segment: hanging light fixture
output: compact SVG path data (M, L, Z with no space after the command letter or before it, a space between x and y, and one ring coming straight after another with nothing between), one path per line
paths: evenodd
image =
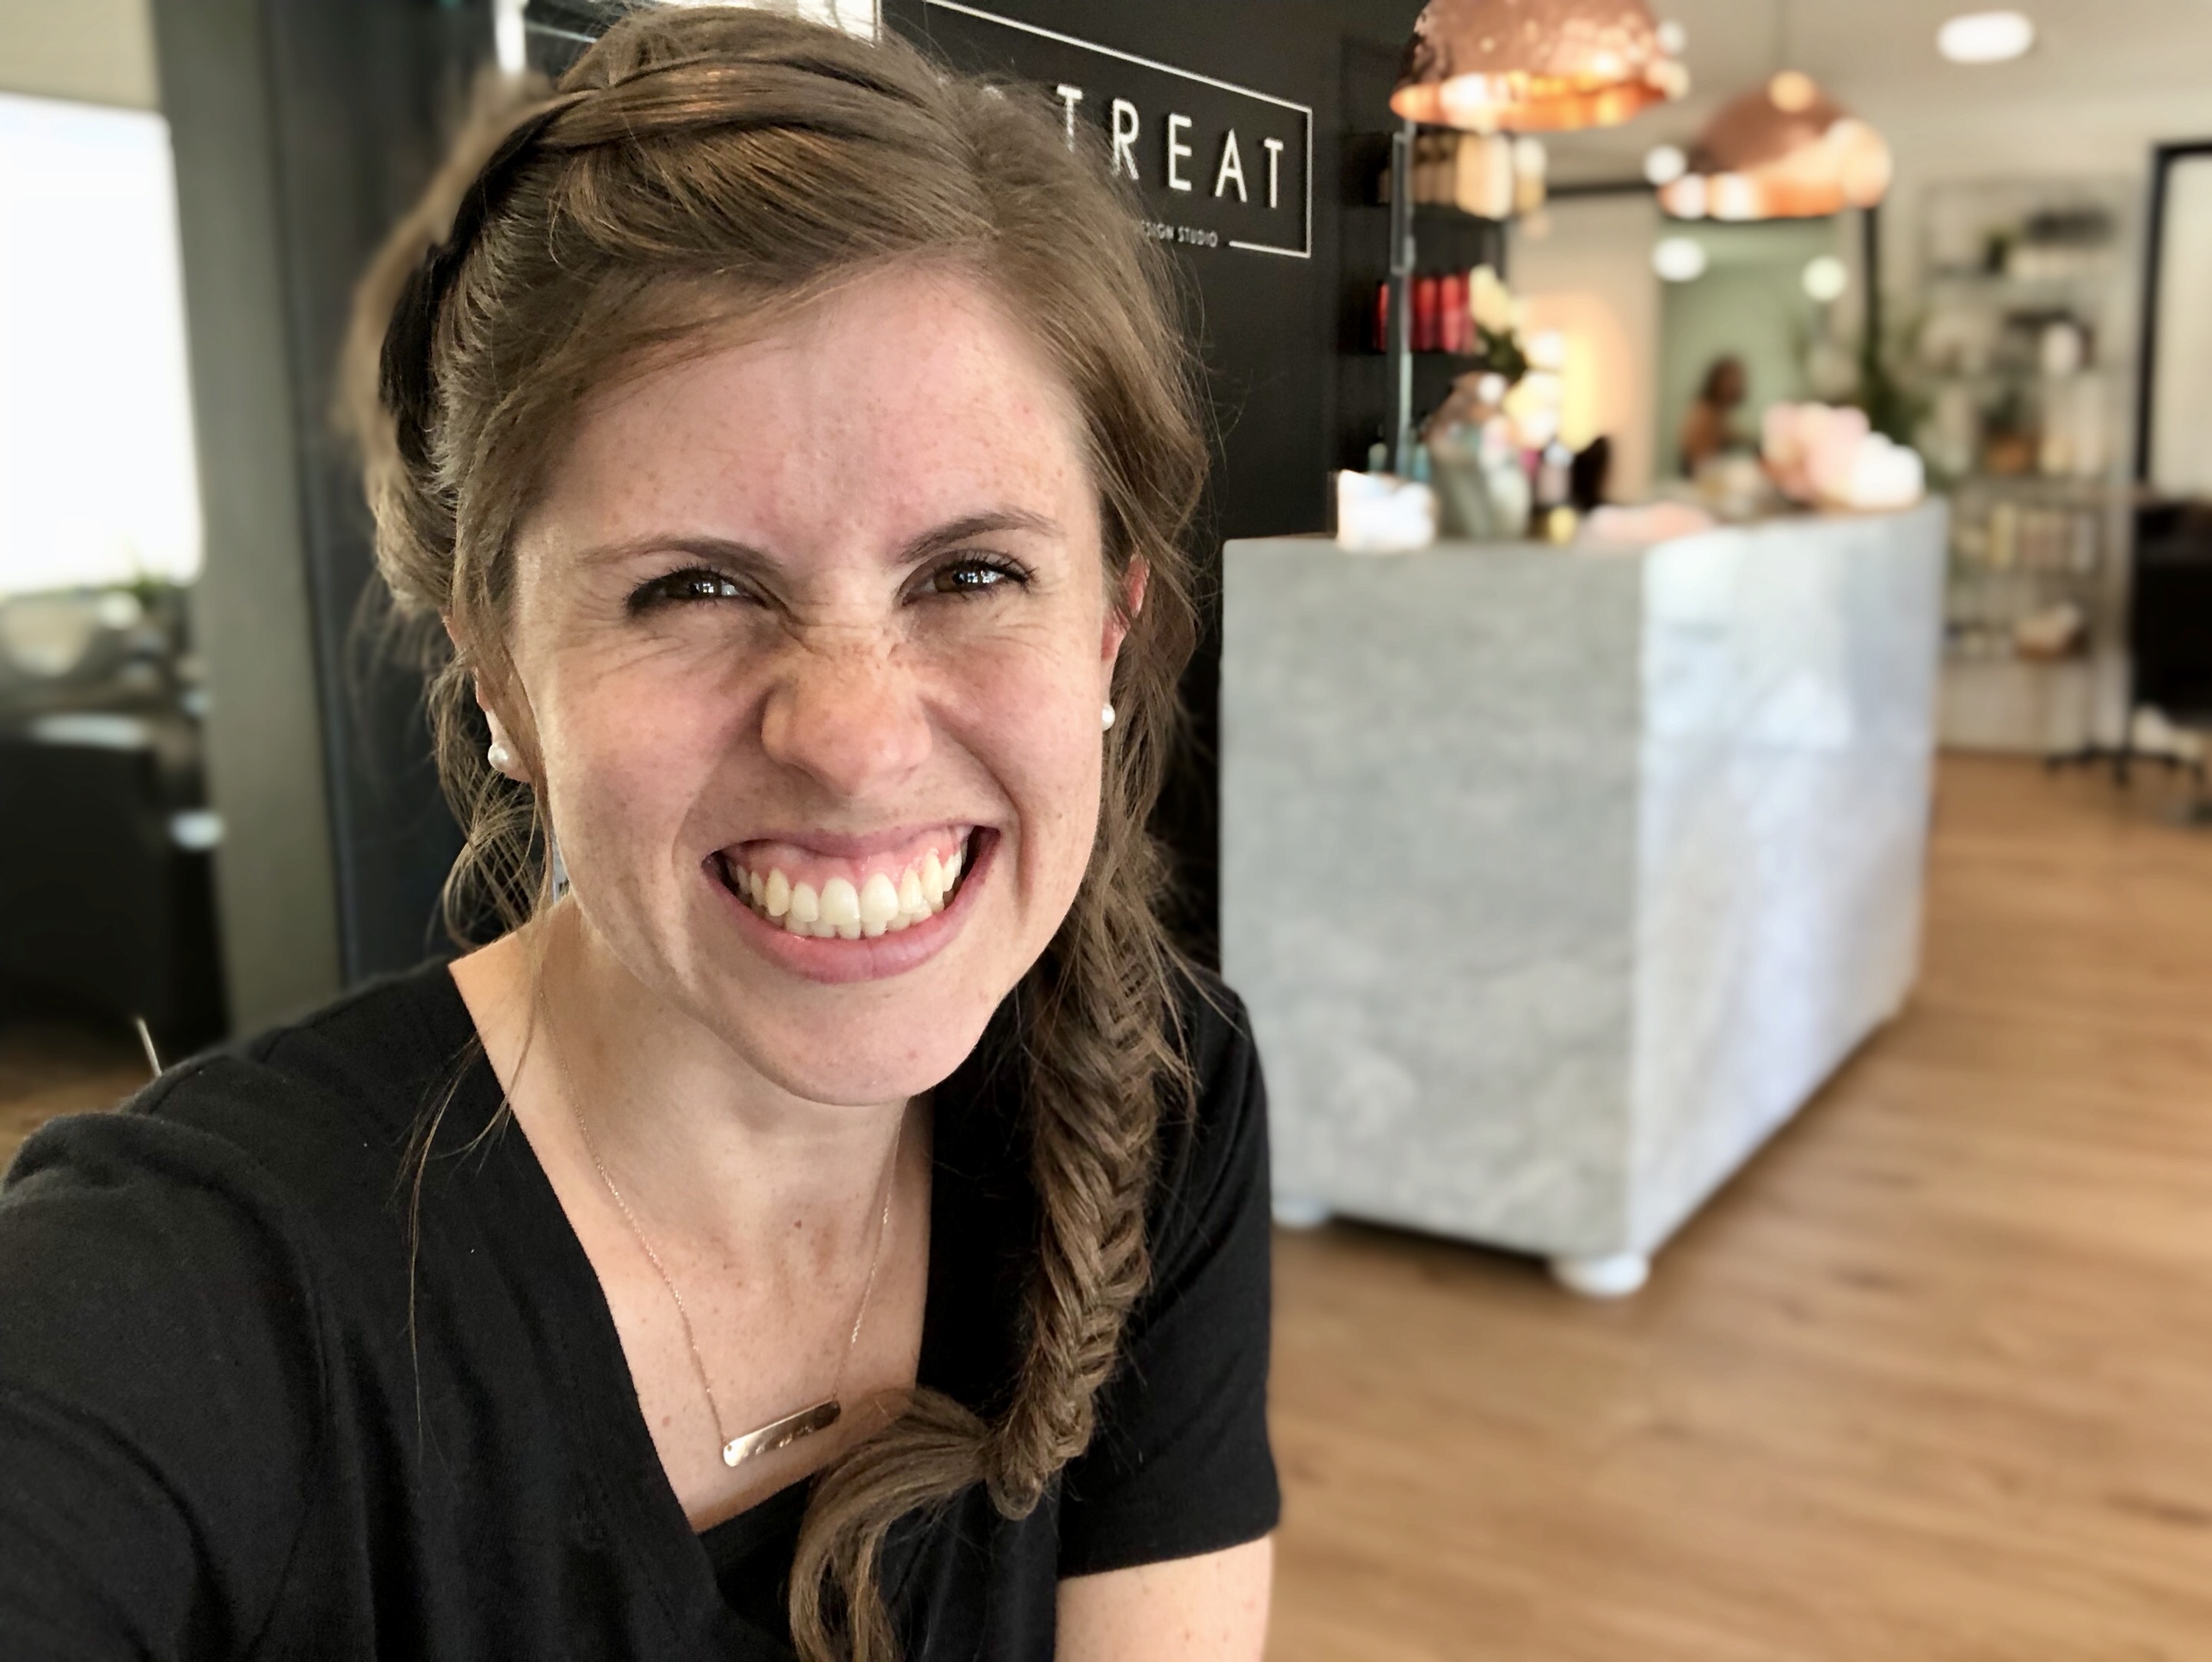
M1681 96L1687 89L1687 75L1643 0L1426 0L1408 44L1390 108L1408 120L1481 132L1565 130L1619 124L1659 100Z
M1687 170L1660 187L1662 207L1676 217L1738 221L1826 216L1848 207L1869 208L1881 202L1891 181L1893 164L1887 144L1872 127L1846 112L1802 72L1784 69L1753 91L1724 106L1706 125L1689 154Z

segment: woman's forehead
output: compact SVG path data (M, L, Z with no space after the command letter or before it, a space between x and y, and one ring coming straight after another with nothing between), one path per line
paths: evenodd
M773 541L813 535L831 525L896 538L977 510L978 504L1059 518L1091 489L1074 400L1030 336L981 284L952 271L892 269L845 285L759 336L684 356L628 382L585 410L533 517L599 543L634 534L641 519L697 519L715 533Z

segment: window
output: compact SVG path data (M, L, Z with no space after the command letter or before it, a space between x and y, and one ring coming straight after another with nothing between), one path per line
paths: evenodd
M188 582L201 568L202 534L192 440L173 170L167 124L157 114L0 94L0 594L157 580Z

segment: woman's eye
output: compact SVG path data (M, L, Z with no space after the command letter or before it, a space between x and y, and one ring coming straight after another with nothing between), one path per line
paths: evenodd
M933 592L943 594L966 594L979 593L1005 584L1021 584L1026 574L1010 565L994 561L971 558L955 561L938 568L931 576L930 587Z
M745 598L746 591L735 580L722 573L708 568L692 568L667 574L646 584L631 596L630 610L635 612L662 604Z

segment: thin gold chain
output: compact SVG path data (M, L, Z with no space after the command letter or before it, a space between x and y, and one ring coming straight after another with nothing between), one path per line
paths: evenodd
M718 1447L726 1448L730 1441L708 1368L680 1290L606 1167L582 1113L581 1101L550 1016L541 980L536 1000L569 1111L595 1171L635 1238L665 1288L678 1316L716 1433ZM842 1404L843 1386L879 1273L895 1192L895 1173L905 1123L902 1113L879 1186L882 1198L873 1249L848 1337L833 1379L830 1401Z

